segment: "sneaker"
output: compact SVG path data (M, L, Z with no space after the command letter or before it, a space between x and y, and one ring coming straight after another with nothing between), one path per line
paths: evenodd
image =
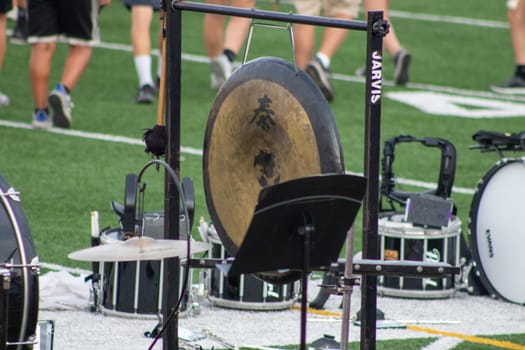
M409 78L408 71L411 60L411 54L402 48L394 57L393 61L394 65L394 81L396 85L404 85L408 82Z
M18 17L16 21L15 27L13 30L10 38L10 42L14 44L25 44L27 43L28 31L27 21L25 17Z
M321 90L327 101L333 101L334 97L334 93L328 78L331 74L329 70L323 66L319 59L316 57L310 62L305 69L306 73L314 80Z
M495 92L505 94L525 94L525 79L522 78L516 75L508 80L498 84L490 85L490 89Z
M51 112L53 123L55 126L63 128L69 128L72 120L71 113L73 106L70 95L66 92L64 88L61 84L57 84L56 88L50 92L48 98L48 102L51 109Z
M366 66L361 66L363 67L360 67L355 70L355 74L356 76L365 77L366 73Z
M210 80L210 84L211 88L216 89L220 88L225 81L230 77L232 70L232 64L228 59L226 55L222 54L218 58L210 60L210 67L211 71Z
M32 123L33 127L43 129L48 129L52 127L53 125L52 121L50 117L45 111L41 110L39 110L33 114L33 119Z
M154 102L156 93L156 89L151 85L147 84L138 88L137 94L136 94L135 98L135 102L138 104L150 104Z
M8 96L0 92L0 106L8 106L10 104L10 100Z

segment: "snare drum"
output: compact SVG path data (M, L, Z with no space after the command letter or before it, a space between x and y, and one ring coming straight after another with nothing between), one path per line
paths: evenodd
M523 268L525 264L525 256L522 251L525 243L525 158L505 158L495 164L479 182L472 200L470 212L469 233L470 245L479 275L482 284L492 295L517 304L525 304L525 279L518 276L523 276Z
M39 296L38 277L39 265L27 220L20 203L20 194L0 176L0 242L0 267L7 268L10 272L10 287L8 291L7 343L9 349L24 349L36 342L36 333L38 310L38 300Z
M285 284L271 284L249 274L242 274L238 277L228 278L217 268L210 270L210 275L208 279L209 298L213 304L222 307L227 308L249 310L280 310L290 308L294 303L297 297L296 289L297 282ZM218 239L209 237L212 244L209 253L209 257L224 259L228 257L224 247Z
M143 318L149 315L153 318L162 313L163 291L162 279L164 266L164 260L147 260L143 261L121 262L100 262L100 286L99 307L102 313L127 317L136 317ZM100 244L114 244L123 240L123 235L119 228L106 230L100 234ZM181 311L187 311L189 293L185 293L181 307ZM183 285L184 270L181 265L179 288ZM188 282L188 291L192 282Z
M425 228L412 225L412 223L404 222L404 213L396 213L379 218L378 233L380 237L381 260L404 260L448 263L453 266L459 266L461 225L459 218L452 216L448 226L441 229ZM453 296L457 290L458 284L457 277L451 276L440 278L422 278L381 276L379 280L378 293L385 295L398 297L421 298L445 298Z

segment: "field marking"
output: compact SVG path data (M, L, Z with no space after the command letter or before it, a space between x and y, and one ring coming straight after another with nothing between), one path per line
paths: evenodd
M507 24L503 22L456 17L414 13L392 10L390 12L393 17L422 20L423 21L452 23L493 28L508 28ZM471 96L525 102L525 97L520 96L504 95L497 94L489 91L481 91L469 90L429 84L407 83L406 88L421 90L426 90ZM49 131L54 133L91 139L124 143L136 145L144 145L142 140L135 139L122 136L55 128L51 128ZM101 42L95 47L106 49L128 52L132 52L132 46L125 44L105 42ZM435 184L421 181L402 178L396 178L396 181L400 184L430 189L435 188ZM359 83L365 83L365 78L358 76L352 76L343 74L333 73L333 79L344 81ZM186 61L200 63L208 63L208 58L204 56L186 53L181 53L181 59ZM0 125L24 129L32 129L31 124L20 123L5 121L0 121ZM181 146L181 152L189 154L202 156L203 151L194 148ZM471 195L475 193L474 189L469 188L453 187L453 192L455 193ZM382 83L386 86L396 86L393 82L385 79ZM154 49L151 54L158 55L159 51Z
M460 339L460 340L479 344L490 345L501 348L508 349L525 350L525 346L507 341L503 341L482 337L469 335L455 332L443 331L437 329L419 326L411 324L406 324L406 329L412 331L429 333L430 334L452 338ZM316 309L311 308L307 308L307 312L313 314L338 318L342 318L342 313ZM302 309L298 306L293 306L292 309L298 311ZM396 321L396 322L409 323L409 322Z
M492 20L478 19L454 16L419 13L410 12L390 9L388 11L390 17L394 17L412 20L417 20L429 22L436 22L454 24L501 29L509 29L508 22ZM281 0L281 3L289 5L293 5L293 0ZM260 0L263 2L270 3L274 3L275 0ZM502 7L502 13L506 13L506 9L504 5ZM363 10L359 11L363 14Z
M501 341L483 337L473 336L463 334L454 332L442 331L436 329L411 325L407 325L407 329L414 331L421 332L425 332L431 334L449 337L461 339L468 342L494 346L499 348L510 349L525 350L525 346L518 344L506 341Z
M76 130L52 127L52 128L45 130L41 130L53 133L68 136L78 137L87 139L135 145L144 146L144 141L142 140L123 136ZM435 189L435 184L433 183L402 178L396 178L396 183L429 189ZM6 120L0 120L0 126L21 129L32 130L34 129L32 125L28 123L15 122ZM199 156L203 156L203 150L190 147L181 146L181 153ZM475 193L475 189L468 188L456 187L454 186L452 190L454 193L471 195ZM363 175L358 173L348 172L352 174Z
M49 129L41 130L61 135L78 137L86 139L96 140L135 145L145 146L144 141L142 140L124 136L105 134L71 129L66 129L54 127ZM0 120L0 126L22 129L27 129L31 130L35 128L31 124L27 123L16 122L5 120ZM181 152L188 154L202 156L204 151L195 148L181 146Z

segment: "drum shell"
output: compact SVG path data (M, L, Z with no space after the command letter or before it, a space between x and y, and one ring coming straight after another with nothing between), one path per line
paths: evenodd
M11 274L9 270L4 268L0 268L0 330L0 349L4 349L2 344L7 344L7 330L8 300L8 293L10 286Z
M117 262L106 262L100 263L100 274L101 278L100 285L99 307L103 313L127 317L137 317L141 318L150 315L155 317L162 312L163 292L162 288L163 260L147 260L143 261ZM122 238L120 229L111 229L101 233L101 244L113 244ZM181 304L181 311L186 311L187 309L189 294L185 293L183 302ZM179 289L182 285L184 275L182 266L179 283ZM188 290L192 283L188 283Z
M235 309L254 310L279 310L291 308L297 297L297 282L293 282L284 284L274 284L266 282L254 275L246 274L242 274L233 278L228 278L218 268L214 268L209 272L208 287L210 300L216 305L222 307ZM210 257L224 259L230 257L218 239L211 239L212 244L209 253Z
M378 231L380 238L381 260L395 260L418 261L447 263L453 266L459 266L461 225L459 218L453 216L447 228L437 229L428 229L421 227L415 227L410 223L403 222L404 213L394 213L396 214L380 217ZM400 297L430 299L435 298L445 298L453 296L457 290L459 282L457 276L452 275L441 278L431 278L425 277L421 278L389 276L380 276L379 281L378 292L384 295Z
M525 305L525 284L523 279L515 276L522 276L525 259L523 252L524 235L523 222L524 217L523 200L525 196L525 157L520 158L504 158L497 162L482 178L478 183L472 201L469 216L469 239L476 274L484 288L494 297L518 304Z
M20 343L31 344L35 342L38 313L39 290L38 279L38 259L27 220L20 203L20 193L10 186L4 178L0 175L0 263L13 264L10 268L10 287L8 291L8 306L7 337L8 343ZM24 345L9 346L10 349L22 349L28 347Z

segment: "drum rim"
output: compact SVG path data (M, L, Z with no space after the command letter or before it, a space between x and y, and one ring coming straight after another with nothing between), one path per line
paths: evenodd
M10 186L6 179L0 176L0 203L5 209L11 225L18 248L20 262L16 268L20 268L22 272L19 276L11 275L11 287L16 279L20 278L23 282L22 290L23 294L22 310L17 338L15 341L25 344L33 344L33 339L36 335L36 331L38 320L39 286L38 274L33 266L39 265L39 261L29 229L26 217L19 200L15 200L10 197L9 190L14 188ZM21 227L19 220L25 223L24 227ZM8 342L13 341L8 338ZM11 312L8 306L8 312Z
M390 221L388 217L380 217L378 225L378 235L388 237L416 239L429 239L450 238L458 236L461 234L461 222L457 216L453 216L448 227L440 229L432 228L427 228L411 225L411 223L399 222L395 222L399 226L388 228L386 223ZM397 214L402 216L402 213Z
M515 304L524 305L525 301L521 302L513 301L506 297L496 289L492 282L489 278L481 262L481 258L479 253L478 246L477 221L480 202L486 189L486 186L497 172L506 166L516 163L521 163L525 166L525 157L521 157L517 158L502 158L491 167L477 183L475 192L472 198L469 214L469 220L468 229L470 249L482 285L486 288L490 295L495 296L501 299Z

